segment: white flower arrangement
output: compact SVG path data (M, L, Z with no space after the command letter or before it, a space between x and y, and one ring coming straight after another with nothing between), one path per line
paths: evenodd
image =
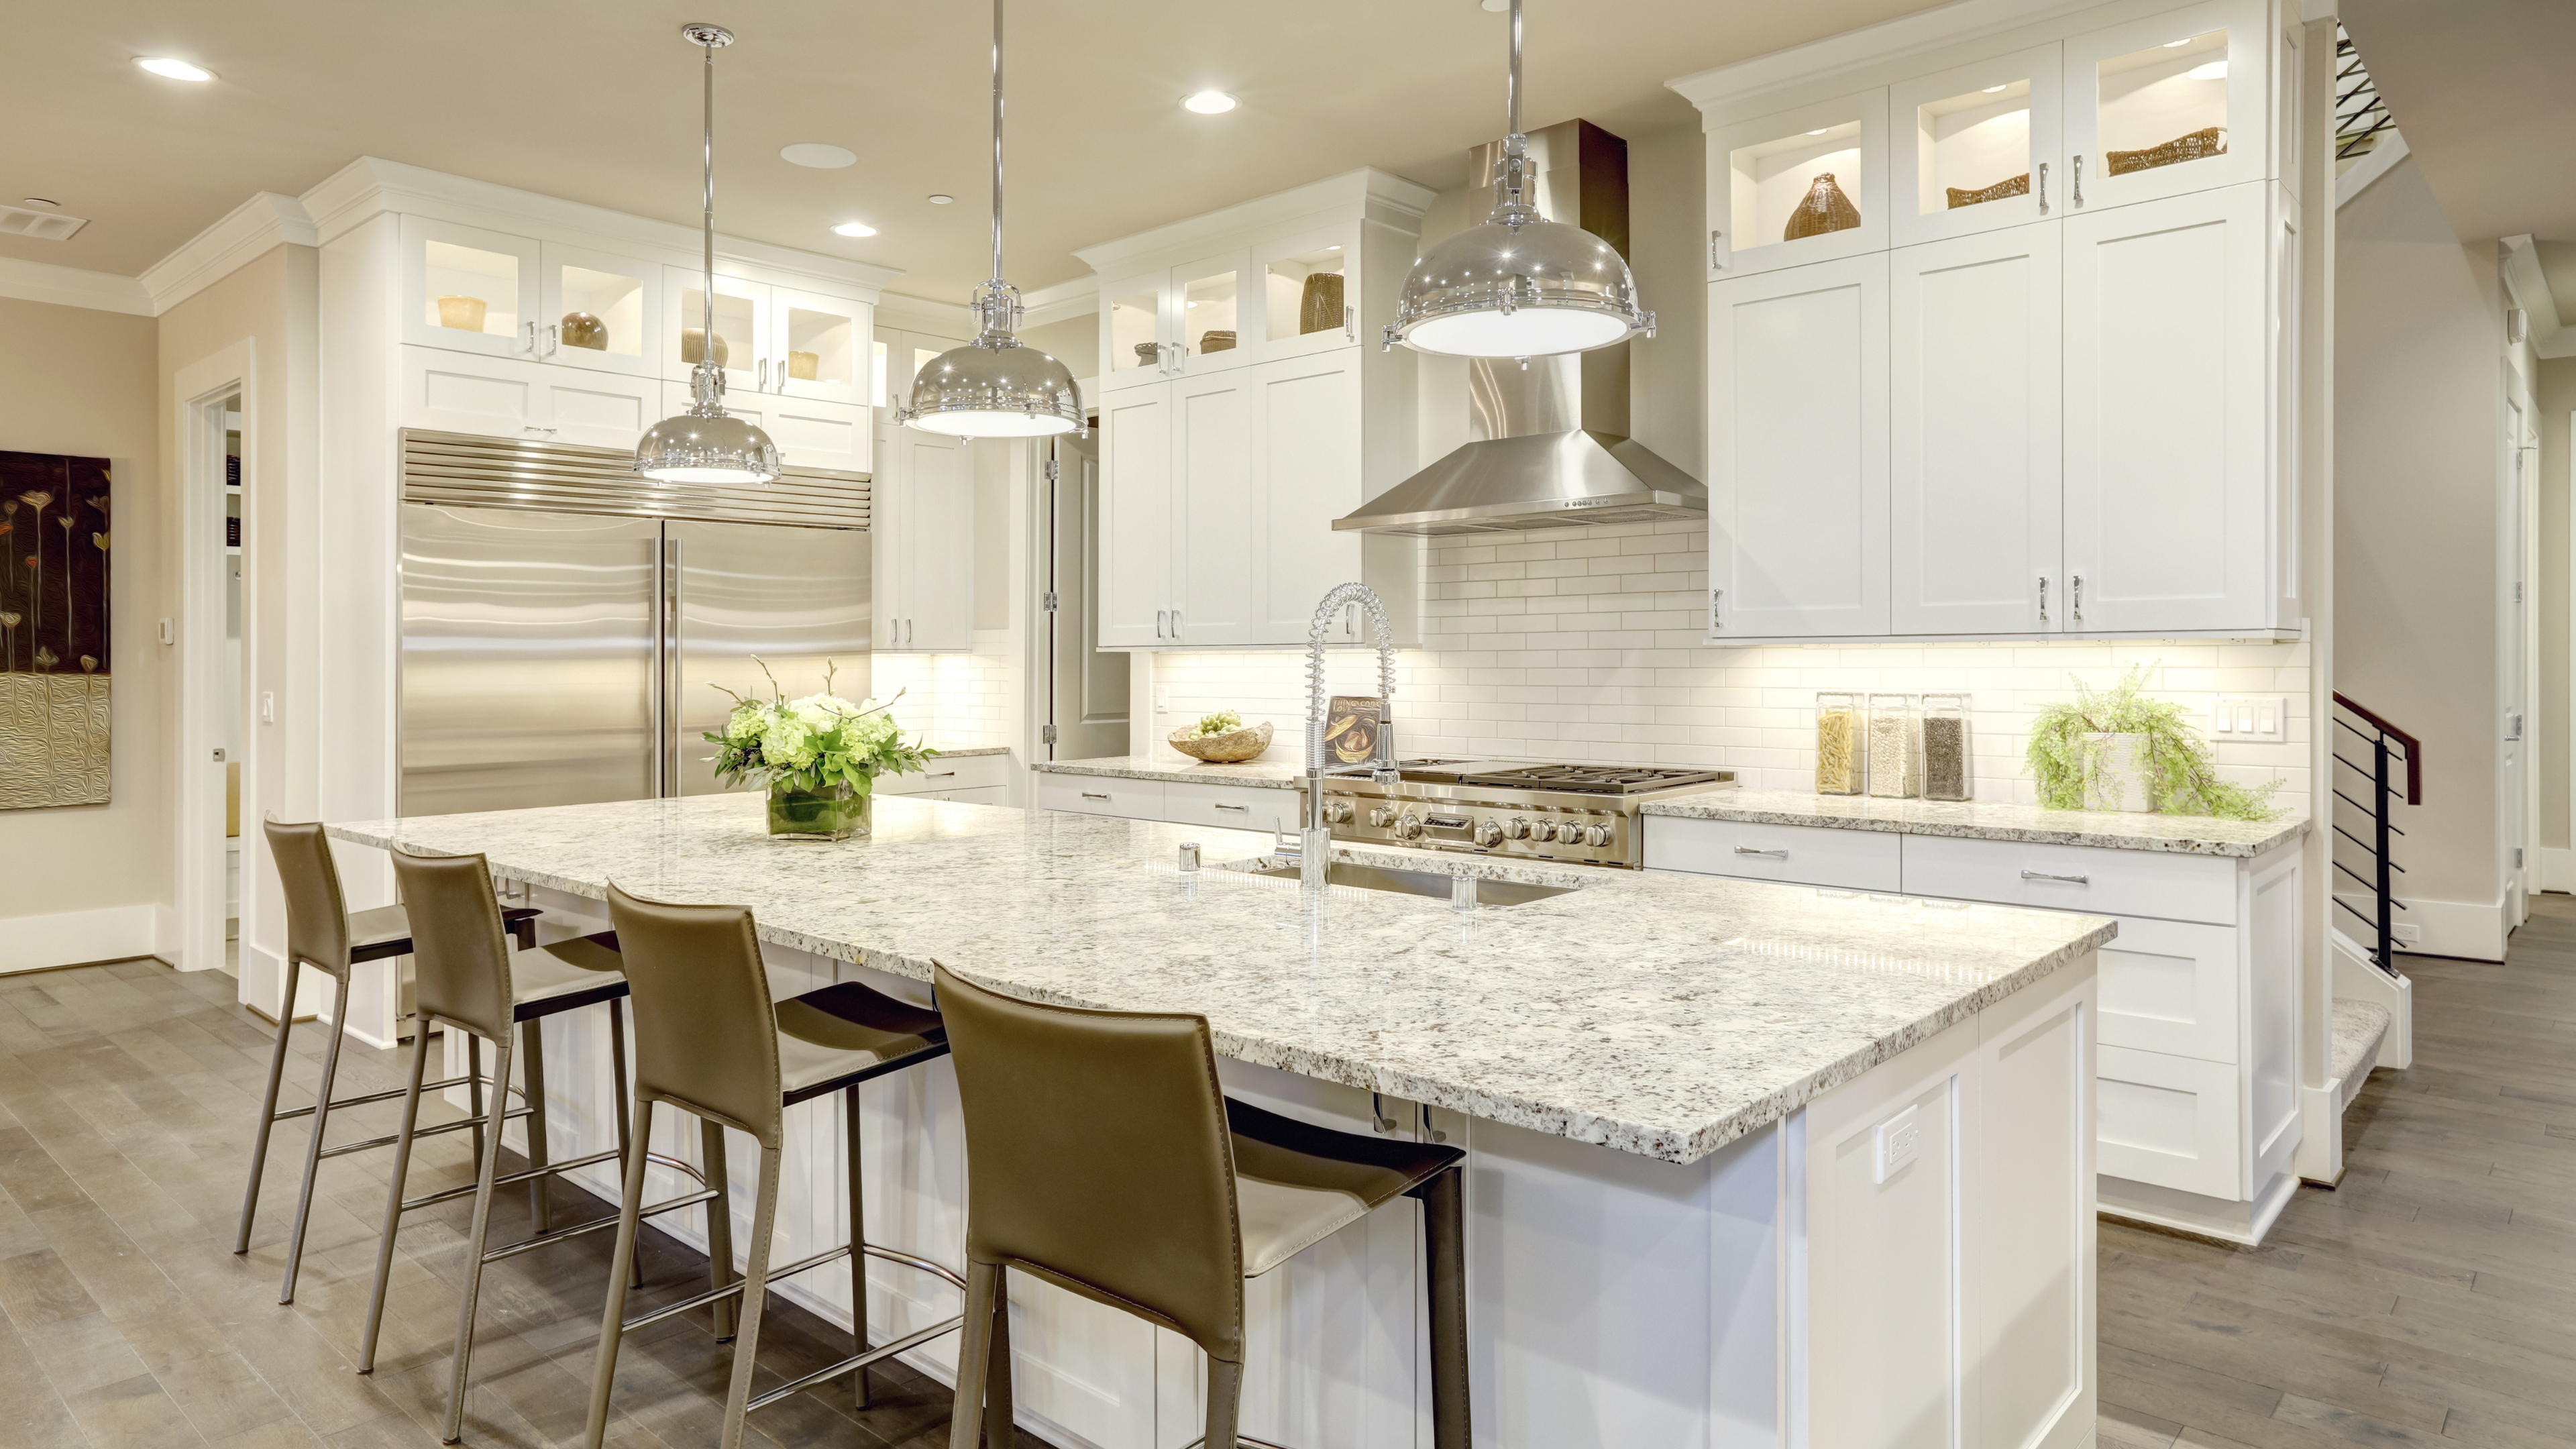
M720 748L708 760L728 786L750 780L776 787L817 794L844 783L859 797L869 796L878 775L918 772L938 752L919 743L904 744L887 702L851 701L829 692L834 670L827 662L825 691L789 701L770 675L775 695L769 701L745 697L714 686L736 700L722 730L702 736Z

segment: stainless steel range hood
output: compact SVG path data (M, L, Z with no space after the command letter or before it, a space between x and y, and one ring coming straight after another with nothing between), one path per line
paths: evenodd
M1471 441L1335 522L1335 530L1433 536L1707 517L1705 485L1630 438L1629 343L1597 351L1528 361L1474 359L1467 363ZM1576 119L1528 135L1528 146L1537 181L1534 204L1550 219L1574 223L1608 240L1625 257L1628 247L1626 142L1587 122ZM1471 149L1468 174L1481 180L1466 200L1466 215L1482 216L1494 205L1491 182L1500 141Z

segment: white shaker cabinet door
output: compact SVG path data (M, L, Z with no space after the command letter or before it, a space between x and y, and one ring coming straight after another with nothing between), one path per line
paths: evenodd
M975 486L972 449L959 438L898 427L891 445L904 453L905 490L901 524L904 554L903 585L905 604L903 648L928 652L966 652L973 649Z
M1152 648L1169 644L1169 615L1180 596L1176 543L1182 524L1173 460L1172 384L1160 383L1124 389L1101 398L1103 535L1098 607L1100 646Z
M1249 518L1250 372L1235 368L1176 379L1168 388L1172 424L1171 457L1179 506L1180 573L1166 600L1172 610L1165 626L1169 641L1197 645L1238 645L1250 642L1248 568L1253 539Z
M1888 630L1888 255L1879 253L1712 283L1709 337L1711 644L1761 637L1884 635Z
M2257 183L2071 216L2065 223L2066 630L2082 632L2268 628L2269 613L2267 183Z
M1891 254L1890 561L1892 628L1896 634L2026 635L2060 632L2068 605L2061 563L2060 232L2054 223L2039 223L1897 249Z
M1363 485L1361 351L1345 348L1259 364L1251 372L1251 639L1254 644L1294 644L1306 641L1316 603L1336 585L1363 577L1361 534L1334 530L1332 522L1360 505Z

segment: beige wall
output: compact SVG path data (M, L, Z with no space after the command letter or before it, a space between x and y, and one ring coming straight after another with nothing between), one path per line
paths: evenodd
M1023 343L1052 355L1065 364L1077 379L1090 378L1099 367L1097 310L1095 306L1074 318L1020 330L1018 335ZM1084 402L1096 407L1097 397L1086 397Z
M163 470L155 405L155 324L150 318L0 298L0 449L110 458L114 553L110 584L113 657L111 804L0 812L0 856L10 867L0 886L0 921L135 906L159 911L171 898L164 772L166 709L175 685L168 658L157 642L157 620L163 613L160 522Z
M2538 636L2540 665L2533 696L2540 788L2539 840L2544 852L2571 848L2571 750L2576 750L2576 739L2571 739L2570 649L2576 649L2576 632L2571 632L2571 610L2576 610L2576 595L2571 592L2571 529L2576 529L2576 513L2571 513L2571 491L2570 412L2576 410L2576 358L2541 362L2535 381L2535 403L2540 443L2538 466ZM2549 887L2567 891L2576 881L2544 873Z

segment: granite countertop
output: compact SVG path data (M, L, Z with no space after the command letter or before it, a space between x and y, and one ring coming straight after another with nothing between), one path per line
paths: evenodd
M1292 882L1242 873L1272 843L1265 834L881 796L871 837L832 846L770 839L760 796L730 794L331 825L342 841L434 853L485 852L497 876L596 899L610 880L647 898L750 905L766 941L923 980L933 961L1020 997L1090 1007L1203 1013L1219 1052L1240 1059L1676 1163L1692 1162L2084 955L2116 935L2115 922L2071 914L1669 874L1509 864L1417 851L1349 846L1336 859L1582 888L1535 902L1456 913L1445 900L1336 887L1310 903ZM1210 868L1184 876L1175 848L1198 840Z
M1643 806L1644 814L1677 818L1828 827L1903 834L2057 844L2228 857L2251 857L2306 834L2310 821L2299 816L2258 823L2150 813L2062 811L2004 802L1943 802L1820 795L1794 790L1712 790Z
M947 748L935 747L940 758L958 758L982 756L1005 755L1011 752L1010 747L1005 745L958 748Z
M1234 764L1202 762L1178 756L1125 756L1036 763L1033 768L1039 772L1143 780L1192 780L1244 786L1295 789L1304 775L1303 767L1284 757L1294 751L1283 751L1274 740L1275 757Z

